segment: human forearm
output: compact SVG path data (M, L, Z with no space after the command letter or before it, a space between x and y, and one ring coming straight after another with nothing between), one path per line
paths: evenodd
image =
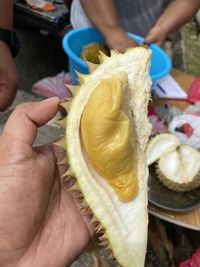
M165 31L166 35L167 35L174 32L182 26L194 16L200 7L200 0L174 0L169 6L158 20L156 24L160 26Z
M81 0L81 3L89 19L100 32L105 36L109 35L112 32L121 27L120 26L120 25L115 6L114 0Z
M0 28L10 29L12 28L13 18L13 1L11 0L0 0Z
M105 37L107 45L111 48L123 52L129 47L133 47L137 45L133 38L129 37L127 33L125 31L121 26L118 17L116 9L114 0L80 0L83 7L89 19L93 24Z

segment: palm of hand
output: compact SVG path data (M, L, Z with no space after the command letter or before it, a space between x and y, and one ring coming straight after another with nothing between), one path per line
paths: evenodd
M44 266L52 267L61 266L65 266L70 263L81 251L88 242L92 234L87 227L87 218L83 216L79 213L75 199L73 195L69 193L61 182L61 176L64 171L63 167L57 167L56 162L56 157L60 160L61 154L52 146L45 146L35 149L29 145L20 140L12 141L12 146L8 135L3 134L0 138L0 219L0 234L1 238L0 249L0 266L33 266L37 267Z

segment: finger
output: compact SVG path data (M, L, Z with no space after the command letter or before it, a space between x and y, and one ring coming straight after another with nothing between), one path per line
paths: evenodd
M37 128L46 124L49 120L53 118L58 110L60 101L58 97L54 97L45 100L41 102L31 103L25 103L18 106L13 112L7 122L4 128L3 134L2 134L5 138L9 138L9 140L16 140L29 145L33 145L37 132Z

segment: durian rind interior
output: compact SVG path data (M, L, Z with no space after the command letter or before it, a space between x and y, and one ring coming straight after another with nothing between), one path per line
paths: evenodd
M122 266L129 267L143 267L144 263L146 251L148 218L147 205L147 185L148 171L145 154L147 144L150 130L147 114L147 107L151 82L149 75L151 52L148 48L138 47L139 48L129 49L125 54L119 54L112 51L111 58L101 55L101 64L94 72L87 76L80 78L82 84L78 94L72 101L66 123L66 133L65 142L71 173L77 180L77 184L83 194L85 200L94 215L104 229L111 248L115 257ZM137 171L138 191L135 198L126 202L121 201L118 196L110 185L94 168L92 164L89 160L81 139L80 132L80 126L82 115L92 92L97 87L101 80L105 80L117 74L127 76L129 100L132 117L134 124L135 137L137 144L135 153L137 154Z

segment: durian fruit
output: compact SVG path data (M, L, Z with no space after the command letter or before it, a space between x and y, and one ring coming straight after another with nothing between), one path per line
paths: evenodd
M74 96L71 102L65 105L68 115L66 119L66 132L64 140L69 167L67 174L76 178L75 189L81 191L84 199L82 204L89 207L93 215L93 220L97 221L99 226L97 232L103 229L103 244L107 244L112 251L114 256L121 266L128 267L144 267L147 239L148 216L147 207L147 186L148 170L145 153L150 132L150 128L147 116L147 107L151 83L149 72L152 52L148 47L129 48L123 55L112 50L110 58L101 53L100 58L101 63L96 70L88 75L79 74L80 87L72 88Z
M192 190L200 186L200 152L191 146L181 144L180 140L172 134L168 133L164 134L160 134L152 138L149 142L147 148L147 160L148 166L156 162L156 169L157 177L164 185L170 189L183 192Z
M200 186L200 152L191 146L187 145L181 145L175 150L162 156L159 160L157 166L156 171L161 182L167 187L173 190L178 191L189 191L196 188Z
M167 133L162 133L164 134L159 134L154 137L150 140L148 145L147 148L147 162L148 166L152 164L157 161L160 157L166 154L175 150L181 144L179 139L175 136L171 134Z
M81 53L81 57L86 61L90 62L94 64L99 64L99 53L100 51L105 54L105 55L110 56L110 51L108 47L104 44L99 42L93 42L85 46L84 47Z

